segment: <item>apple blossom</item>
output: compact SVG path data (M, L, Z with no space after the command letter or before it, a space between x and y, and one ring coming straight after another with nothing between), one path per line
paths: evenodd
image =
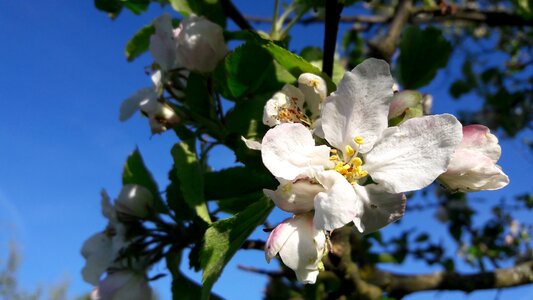
M323 145L317 147L310 131L301 124L281 124L269 130L264 136L261 148L263 163L281 183L277 191L267 192L281 208L291 212L301 212L312 207L315 211L314 222L318 229L333 230L353 221L361 232L366 233L376 230L401 217L405 206L405 196L401 193L420 189L428 185L446 170L452 153L461 140L461 126L455 117L446 114L409 119L398 126L387 128L389 108L393 96L392 87L393 83L388 64L380 60L368 59L344 76L335 92L326 99L321 112L321 128L325 139L333 148ZM293 186L306 181L291 193L287 187L287 181ZM375 184L365 184L370 176Z
M451 190L457 192L471 192L485 190L495 190L505 187L509 182L509 178L496 163L500 157L501 153L501 147L499 146L497 137L490 133L489 129L482 125L470 125L463 127L463 139L453 155L448 168L445 173L439 176L439 181L445 186Z
M133 300L149 300L152 296L152 291L149 285L145 273L138 273L132 270L121 270L119 271L109 272L105 279L100 282L91 296L91 300L120 300L124 299Z
M177 50L178 58L182 66L190 70L204 73L213 71L218 63L224 58L228 51L227 47L224 40L223 29L218 25L201 16L190 16L183 19L178 27L173 32Z
M120 121L125 121L132 117L135 112L139 110L146 116L148 117L151 130L153 134L160 133L175 126L180 122L180 118L168 104L159 100L159 96L157 92L154 88L143 88L122 102L120 109Z
M115 203L115 208L117 212L121 213L138 218L145 218L151 214L151 209L153 205L153 197L150 191L143 186L131 184L126 184L128 185L124 185Z
M181 59L177 56L176 41L176 34L172 24L172 17L168 14L163 14L154 21L153 26L154 24L155 33L150 38L149 50L156 62L164 72L179 67L181 64Z
M306 214L295 215L291 218L287 219L281 223L270 233L265 246L265 254L267 263L278 254L285 265L295 271L297 279L306 284L314 284L320 271L323 267L321 260L327 251L326 235L323 230L316 229L313 223L313 217L311 212Z
M302 73L298 79L298 87L288 84L284 85L281 91L277 92L265 104L263 115L263 123L268 126L272 127L282 123L303 123L313 128L316 126L316 122L319 117L322 105L327 95L327 89L325 81L319 76L309 73Z

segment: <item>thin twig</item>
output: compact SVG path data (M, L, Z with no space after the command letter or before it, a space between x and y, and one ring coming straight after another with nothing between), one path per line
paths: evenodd
M336 0L327 0L326 3L326 9L325 32L323 50L324 50L322 70L324 73L331 77L333 72L333 67L335 50L340 17L341 13L343 9L343 4Z

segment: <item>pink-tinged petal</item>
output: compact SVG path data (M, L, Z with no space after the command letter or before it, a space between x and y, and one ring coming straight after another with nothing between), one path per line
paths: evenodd
M268 262L279 253L280 250L289 238L297 229L292 223L293 218L289 218L278 224L275 228L270 234L265 245L265 257Z
M355 186L355 191L359 197L364 203L364 211L361 220L361 233L366 234L374 232L401 218L404 215L406 202L406 197L403 193L395 194L388 193L380 189L379 185L372 184L364 186Z
M496 136L490 133L490 129L485 126L476 124L474 125L463 126L463 140L457 149L468 149L482 154L492 159L493 163L497 162L501 155L501 148L499 144Z
M360 153L366 153L371 149L388 125L388 114L393 95L392 88L394 82L390 73L389 65L384 61L370 58L366 60L350 72L346 72L338 87L337 91L327 98L322 111L322 128L326 139L333 147L344 151L346 144L355 149L356 145L353 139L359 136L363 138L365 142L360 149Z
M449 189L457 192L472 192L484 190L495 190L505 187L509 182L508 176L503 172L499 166L494 163L492 159L477 151L468 149L458 149L454 154L446 172L438 177L439 181Z
M320 146L315 146L315 142L309 130L304 126L300 124L293 124L283 123L269 130L265 135L263 139L261 148L262 158L264 164L274 176L287 180L293 180L300 176L307 177L311 177L316 170L322 170L326 167L333 166L329 159L330 148L324 145Z
M307 212L314 208L314 199L317 194L324 191L324 188L319 184L308 179L299 179L292 181L280 180L280 184L275 191L265 189L264 192L280 209L297 214Z
M313 214L297 215L287 221L296 229L285 242L279 251L280 258L286 266L295 271L297 279L304 284L310 284L315 283L321 265L321 261L326 247L326 240L325 233L321 230L316 229L312 222Z
M123 299L134 300L148 300L152 298L152 291L144 274L138 274L129 270L122 270L124 271L111 272L98 286L95 295L96 299L103 300L119 300Z
M363 202L357 197L351 184L339 173L331 170L318 173L316 177L319 182L324 186L325 192L318 193L314 200L315 214L314 219L314 223L317 229L321 229L331 231L335 229L340 228L349 223L355 218L361 216L363 211Z
M430 184L441 174L446 171L452 155L462 138L462 127L458 120L452 115L444 114L438 115L421 117L407 120L398 127L390 127L385 130L382 138L375 144L373 149L364 158L363 169L367 170L374 181L384 190L391 193L399 193L421 189Z

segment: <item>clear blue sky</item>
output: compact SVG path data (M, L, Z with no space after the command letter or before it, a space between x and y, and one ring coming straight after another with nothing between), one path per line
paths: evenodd
M125 123L118 122L118 109L122 100L138 89L150 85L149 78L144 75L144 67L151 63L150 55L145 55L131 64L124 57L124 47L129 38L141 27L164 11L154 3L148 12L138 17L125 10L114 22L95 9L91 0L75 1L0 1L0 121L0 262L4 261L9 240L19 243L23 257L20 278L23 287L29 289L67 279L70 283L69 295L74 296L91 290L91 286L81 280L80 271L84 263L79 251L83 241L93 233L103 229L106 224L100 213L99 190L104 187L115 197L120 190L122 166L127 155L138 146L161 188L167 184L166 176L171 164L169 149L176 139L172 133L151 137L146 120L138 116ZM248 294L248 299L260 299L266 281L264 277L236 270L237 263L265 268L276 269L276 263L267 266L261 251L239 252L213 290L228 299L238 299ZM517 141L502 142L503 152L501 164L511 179L511 184L504 190L479 196L495 202L507 195L531 190L532 155ZM435 112L450 112L460 107L478 107L479 99L464 99L460 102L452 102L446 92L448 74L441 73L427 90L435 94ZM297 49L308 44L321 45L323 33L320 26L298 27L291 43ZM272 1L242 1L234 1L250 15L271 16ZM466 295L462 293L438 293L444 299L478 299L493 298L496 292L488 291ZM407 228L421 226L438 226L430 220L421 222L420 214L408 212L401 226ZM500 298L533 299L532 285L504 292ZM217 169L230 165L233 160L228 152L221 149L211 160ZM410 261L404 268L393 268L409 273L436 270ZM169 280L164 278L153 285L164 299L169 298ZM278 221L287 216L276 210L271 220ZM151 273L166 272L164 265L156 265ZM396 233L398 226L389 226L383 234ZM429 294L420 294L405 299L425 299ZM266 238L265 233L257 232L255 237ZM431 238L440 240L442 232ZM531 131L522 135L532 137ZM196 280L200 274L191 274Z

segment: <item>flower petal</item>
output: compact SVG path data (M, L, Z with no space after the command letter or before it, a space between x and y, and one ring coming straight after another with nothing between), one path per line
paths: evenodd
M288 218L276 226L269 236L266 242L265 247L265 257L268 262L279 253L280 250L292 234L298 229L294 226L293 222L293 218Z
M389 107L393 97L392 86L394 82L391 76L389 66L384 60L367 59L350 72L346 72L338 87L337 91L327 98L322 111L322 127L327 141L336 148L344 151L345 146L349 145L355 149L356 145L353 139L357 136L364 138L365 144L361 145L360 152L365 153L369 151L381 135L382 131L387 128Z
M319 267L325 249L326 239L324 231L315 229L312 223L312 214L306 214L296 216L289 221L296 229L293 233L286 241L282 248L280 249L279 254L284 264L295 271L297 279L301 282L307 284L311 284L315 282L319 272Z
M325 192L318 193L314 200L315 211L314 222L317 229L322 229L330 231L342 227L352 221L353 219L361 216L363 211L363 203L356 195L353 187L342 175L335 171L331 170L318 173L316 177L319 182L324 186Z
M326 167L331 167L332 163L329 160L329 154L330 148L324 145L320 146L316 146L310 131L304 126L300 124L295 124L283 123L269 130L265 135L263 139L261 148L262 158L264 164L274 176L288 180L294 180L297 176L308 177L312 177L315 170L322 170Z
M484 190L495 190L505 187L509 182L508 176L503 172L499 166L495 164L491 158L477 151L468 149L458 149L454 154L446 172L439 176L439 181L452 191L457 192L472 192Z
M305 97L305 102L314 120L319 117L322 105L326 98L327 94L327 87L325 82L323 78L317 75L310 73L304 73L299 76L298 81L298 87L301 91Z
M163 14L154 21L155 33L150 38L149 50L152 55L163 71L166 71L177 67L177 48L174 38L172 23L172 17L168 14Z
M96 233L84 242L81 251L82 256L86 259L86 263L82 271L82 276L85 281L97 286L101 276L112 263L114 257L112 251L111 240L103 233Z
M372 184L364 186L355 186L355 192L364 203L364 211L361 220L361 233L366 234L374 232L401 218L404 215L406 202L406 198L403 193L395 194L384 192L378 185Z
M122 102L120 109L120 114L119 121L125 121L133 116L133 115L139 108L141 102L146 101L151 101L157 99L157 94L153 88L144 88L139 90L129 97Z
M314 199L317 194L324 191L324 188L320 184L311 182L309 179L298 179L294 181L287 181L281 179L278 188L274 191L265 189L264 192L280 209L297 214L307 212L314 208Z
M491 134L489 129L485 126L477 124L466 126L463 127L463 138L461 143L457 149L469 149L482 154L492 159L493 163L497 162L501 155L501 148L495 135Z
M398 193L420 189L430 184L447 169L452 154L462 138L462 126L453 115L446 114L409 119L397 127L390 127L385 130L382 138L375 144L373 149L364 158L365 163L363 168L368 171L373 180L385 190L391 193Z

